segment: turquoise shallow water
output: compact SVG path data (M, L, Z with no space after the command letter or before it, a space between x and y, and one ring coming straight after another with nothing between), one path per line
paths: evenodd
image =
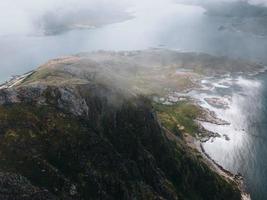
M148 13L146 8L137 8L135 11L135 18L124 22L105 26L100 28L89 30L75 30L60 35L50 36L20 35L14 35L0 36L0 82L6 80L12 75L21 74L33 69L49 59L86 51L103 50L134 50L158 47L189 51L204 52L221 56L227 56L235 58L242 58L267 64L267 38L255 36L239 32L225 31L218 30L218 27L223 23L225 19L216 19L206 16L202 8L194 6L188 6L172 4L165 4L164 10L151 6ZM239 145L227 145L217 151L225 153L225 157L216 153L216 149L211 148L211 153L215 160L217 160L225 167L234 172L241 172L244 176L253 200L263 200L267 199L267 73L257 76L257 81L261 81L261 89L256 93L246 93L246 95L237 96L237 106L232 112L237 112L236 119L241 121L240 127L245 127L246 131L240 140L239 136L231 140ZM235 93L236 89L234 88L230 91L223 91L227 93ZM234 131L230 133L234 135Z

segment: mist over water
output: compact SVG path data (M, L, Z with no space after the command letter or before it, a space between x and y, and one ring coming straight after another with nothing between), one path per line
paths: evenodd
M81 52L100 50L135 50L159 47L187 51L205 52L215 55L236 58L242 58L267 64L267 38L257 36L242 32L220 31L219 28L226 18L213 18L205 15L205 9L199 6L176 4L170 1L146 1L142 3L133 1L120 1L113 6L127 10L133 17L124 21L107 25L92 29L72 30L56 35L42 35L33 23L54 6L59 9L61 4L74 5L72 0L65 1L57 0L54 5L49 1L20 1L24 3L12 4L1 1L0 5L3 11L0 15L0 56L1 60L0 71L0 83L8 79L11 75L24 73L35 68L49 59ZM197 98L202 99L207 96L212 97L220 97L229 103L230 108L225 110L215 108L203 103L207 108L215 111L222 119L231 122L231 126L219 126L206 123L205 127L221 134L225 134L231 139L217 138L204 144L205 150L220 164L235 173L242 173L254 200L267 199L267 103L267 74L262 74L253 79L241 77L227 77L215 86L213 90L206 93L196 93ZM114 5L109 1L101 0L101 5ZM82 3L78 7L89 6L85 1L77 1ZM265 3L262 1L249 1L254 4ZM92 1L90 6L100 5ZM9 16L8 20L4 20L3 16ZM207 80L216 83L217 80ZM21 5L25 9L18 9Z
M222 136L227 135L228 140L223 137L210 140L203 144L206 152L214 158L216 162L228 169L235 174L240 173L244 176L248 191L251 193L252 198L257 200L266 199L267 195L267 183L266 179L267 175L267 171L266 167L267 163L267 144L267 137L266 133L267 127L267 107L266 103L267 97L267 91L266 84L267 74L265 73L254 79L246 79L241 77L225 80L224 83L228 83L231 87L223 88L216 88L211 92L201 94L204 107L206 107L215 112L221 118L231 123L230 125L216 125L208 123L203 123L204 127L218 133ZM203 101L204 97L215 97L213 96L229 99L229 109L216 109Z
M19 31L14 34L0 34L0 49L1 63L0 68L1 72L0 77L1 81L6 80L10 75L23 73L32 69L49 59L65 55L74 54L80 52L104 49L105 50L128 50L145 49L155 47L159 47L189 51L205 52L217 55L224 55L236 58L244 58L263 62L267 63L267 58L265 54L267 50L267 42L266 38L252 36L245 33L225 31L219 31L218 28L224 19L214 19L204 14L205 10L199 6L175 4L167 1L160 1L156 4L149 1L145 4L137 4L132 7L125 7L135 18L126 21L108 25L93 29L68 31L58 35L52 35L46 36L42 35L38 35L39 31L21 32ZM33 26L29 22L27 26Z

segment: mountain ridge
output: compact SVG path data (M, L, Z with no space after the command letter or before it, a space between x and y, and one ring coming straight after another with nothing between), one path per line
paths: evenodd
M166 77L171 77L169 73L177 70L177 63L172 66L167 61L171 56L167 53L167 57L157 58L157 52L149 58L140 59L144 65L137 65L138 61L128 67L125 61L121 60L121 56L144 56L136 51L134 54L120 55L112 59L94 58L102 60L97 62L90 62L86 59L78 60L74 57L51 61L20 81L13 87L0 90L0 169L8 178L9 183L8 192L14 186L23 188L23 184L15 180L21 177L34 189L19 190L16 197L12 192L6 193L0 191L0 197L6 195L6 199L132 199L241 199L241 193L236 183L226 179L211 170L200 154L186 145L181 133L171 133L167 134L159 119L149 96L156 93L152 84L145 90L136 89L155 79L154 75L164 64ZM125 74L129 74L128 78L142 76L140 83L134 87L130 84L126 84L123 79ZM162 93L167 85L173 88L183 88L174 84L177 76L162 85ZM194 71L195 64L191 63L190 79L198 76ZM153 67L146 68L148 60L154 61ZM186 82L186 87L192 87L191 82ZM170 139L168 134L172 134L175 140ZM237 71L229 65L227 68ZM101 53L97 56L107 56ZM78 80L79 75L84 79ZM150 59L156 56L157 60ZM65 69L64 74L61 69Z

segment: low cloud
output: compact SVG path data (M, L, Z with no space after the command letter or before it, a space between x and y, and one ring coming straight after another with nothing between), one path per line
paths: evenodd
M92 10L98 10L100 15L102 10L122 10L127 8L127 5L130 5L131 2L127 0L92 0L88 1L84 0L31 0L14 0L10 1L0 1L0 25L1 23L0 32L0 36L14 34L31 34L35 32L36 28L35 24L38 19L42 18L42 16L49 12L56 13L58 12L65 13L71 12L75 10L78 11L81 9L85 10L85 8Z

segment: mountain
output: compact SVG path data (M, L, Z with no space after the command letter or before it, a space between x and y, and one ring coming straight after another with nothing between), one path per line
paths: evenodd
M194 86L192 79L207 73L208 68L213 68L211 63L223 63L226 69L235 72L242 65L247 70L251 70L253 64L213 57L204 54L182 53L160 50L121 52L104 52L86 53L53 60L43 65L26 77L9 87L0 89L0 199L16 200L93 199L195 199L199 200L230 199L241 199L241 193L236 183L221 176L212 170L200 153L186 145L181 133L172 133L162 125L151 97L157 92L162 95L168 87L182 90ZM184 66L188 68L190 76L186 79L172 75L177 69ZM213 70L221 75L223 69L218 67ZM175 79L183 80L184 84L176 85Z

